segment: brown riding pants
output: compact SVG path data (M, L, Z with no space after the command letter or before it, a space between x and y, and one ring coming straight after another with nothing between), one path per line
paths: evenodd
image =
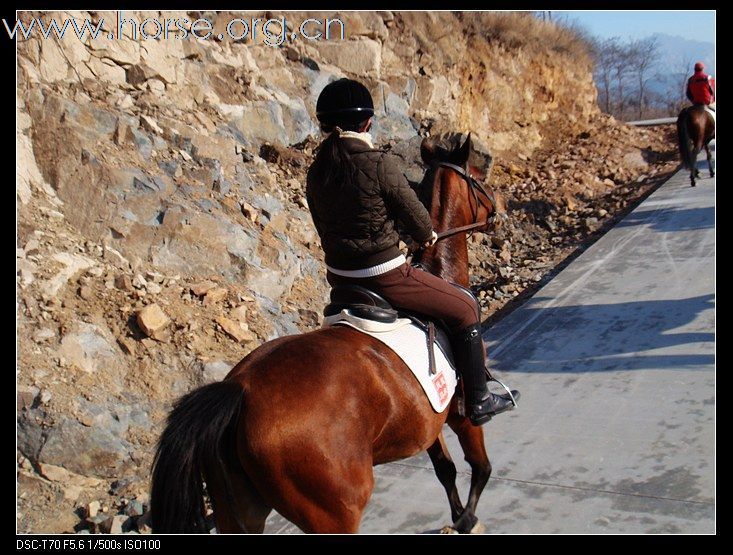
M456 333L479 322L480 318L476 304L467 294L441 278L406 264L375 277L360 278L346 277L327 272L327 280L331 286L350 284L363 286L382 296L395 307L413 311L443 320L448 327L450 333Z

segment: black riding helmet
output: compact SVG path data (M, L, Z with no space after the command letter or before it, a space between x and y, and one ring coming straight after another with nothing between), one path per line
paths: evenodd
M369 90L362 84L354 80L342 78L327 85L321 92L317 100L316 111L317 118L322 125L330 127L336 126L347 127L355 126L367 120L374 115L374 104Z

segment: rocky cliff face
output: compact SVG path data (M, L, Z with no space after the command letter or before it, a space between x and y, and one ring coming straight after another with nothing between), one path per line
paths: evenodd
M419 133L453 130L472 131L484 153L491 151L507 183L523 171L520 166L566 133L572 136L595 129L600 119L587 58L552 48L531 48L485 33L512 20L529 34L548 30L527 15L478 15L378 12L333 14L288 12L287 19L297 24L307 18L341 17L347 39L315 42L296 40L275 48L257 41L96 39L81 42L70 32L64 40L31 38L18 43L17 133L19 396L20 530L69 531L78 520L72 509L93 499L144 499L154 442L173 399L200 384L220 378L253 348L274 337L314 328L327 293L318 241L304 200L303 175L319 139L314 110L317 94L331 80L344 76L361 78L371 90L377 107L374 139L402 154L415 181L422 171L416 164ZM125 12L133 19L201 16L213 20L215 34L233 17L264 17L262 13L221 13ZM22 13L22 18L69 19L115 22L114 12ZM642 171L637 168L603 175L620 183ZM640 147L630 140L614 155L619 160ZM575 176L571 192L591 191L586 181ZM550 177L543 172L531 190Z

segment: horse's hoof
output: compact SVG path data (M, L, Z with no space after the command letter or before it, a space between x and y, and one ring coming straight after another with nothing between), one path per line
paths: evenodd
M446 525L440 530L440 534L459 534L459 532L454 528L452 526Z
M485 526L479 521L478 521L471 530L469 534L484 534L486 530Z

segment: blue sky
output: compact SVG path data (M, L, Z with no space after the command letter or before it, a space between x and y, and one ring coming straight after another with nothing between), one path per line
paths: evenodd
M565 17L570 21L575 20L588 30L591 34L601 38L606 38L617 36L623 39L632 39L643 38L658 32L682 37L688 39L715 43L715 22L716 12L711 10L701 11L648 10L650 11L557 11L552 13Z

